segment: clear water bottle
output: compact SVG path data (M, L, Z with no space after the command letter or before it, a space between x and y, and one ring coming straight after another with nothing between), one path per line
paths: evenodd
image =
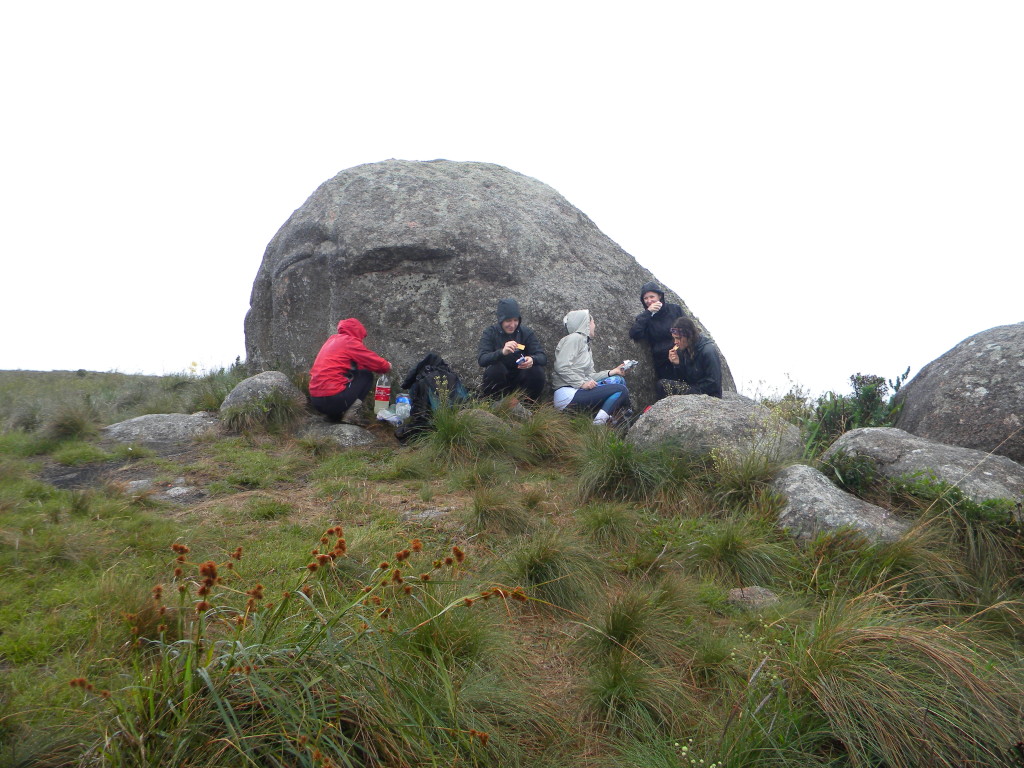
M403 421L409 418L411 411L411 401L408 394L403 393L396 396L396 401L395 412Z
M390 379L387 374L383 374L378 379L376 383L374 395L374 410L375 414L389 408L391 393Z

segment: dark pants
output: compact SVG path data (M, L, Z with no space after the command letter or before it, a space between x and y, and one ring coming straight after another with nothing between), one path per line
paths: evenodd
M630 403L628 389L624 384L607 384L588 390L578 389L566 410L585 411L595 411L603 410L612 415L621 408L628 407Z
M509 368L504 364L500 362L490 365L484 369L481 391L484 396L494 397L507 395L518 389L523 390L528 398L534 401L539 401L545 382L544 367L535 365L529 369Z
M372 372L363 370L356 370L351 375L349 383L345 389L334 395L323 397L310 397L310 403L318 411L326 415L330 421L339 421L356 400L364 399L369 391L374 378Z

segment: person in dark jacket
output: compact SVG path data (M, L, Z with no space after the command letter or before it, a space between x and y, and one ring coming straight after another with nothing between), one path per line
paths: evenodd
M531 329L522 325L520 307L515 299L508 298L499 301L496 312L498 322L484 330L478 346L478 364L485 369L483 373L482 395L500 397L519 389L531 400L538 401L544 388L547 358L539 340Z
M649 346L657 381L655 387L659 399L668 395L672 385L663 382L672 381L677 374L675 367L671 365L668 359L668 350L675 345L670 330L675 319L685 316L682 308L676 304L664 302L664 289L652 281L642 285L640 296L644 311L637 315L629 333L630 337L636 342L644 342Z
M684 387L670 394L704 394L718 398L722 398L722 375L720 357L716 346L712 340L702 335L691 318L679 317L669 330L676 344L666 353L673 370L673 379L684 383Z
M388 373L392 366L387 360L368 349L363 342L368 332L358 319L347 318L338 322L338 333L329 337L317 355L310 373L309 393L312 406L332 420L365 426L365 421L360 416L359 411L373 381L373 373Z

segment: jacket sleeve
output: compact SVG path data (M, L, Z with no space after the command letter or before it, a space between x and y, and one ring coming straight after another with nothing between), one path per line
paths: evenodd
M482 333L478 347L478 364L482 367L487 367L500 361L502 357L501 348L494 349L495 340L492 327L488 327Z
M525 355L533 358L534 365L539 366L545 366L547 362L547 357L535 333L531 329L524 340L525 344Z
M648 334L648 328L653 314L646 310L636 316L635 320L629 332L630 338L637 342L645 340Z
M589 347L584 337L575 333L556 353L555 366L558 378L567 386L578 388L587 380L592 378L592 359Z
M708 344L700 350L698 359L694 361L697 369L695 380L689 382L691 390L694 394L706 394L720 397L721 387L721 365L717 349L714 344Z
M367 348L361 344L357 344L352 347L350 352L352 360L355 362L357 367L369 371L380 374L386 373L391 370L391 364L385 359Z

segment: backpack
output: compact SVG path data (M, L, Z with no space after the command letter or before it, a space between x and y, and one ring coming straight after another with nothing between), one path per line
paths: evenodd
M469 394L465 386L456 373L437 353L431 352L412 368L400 386L409 392L411 410L407 421L397 428L395 432L397 438L403 443L416 434L429 428L434 411L447 405L454 405L469 400Z

